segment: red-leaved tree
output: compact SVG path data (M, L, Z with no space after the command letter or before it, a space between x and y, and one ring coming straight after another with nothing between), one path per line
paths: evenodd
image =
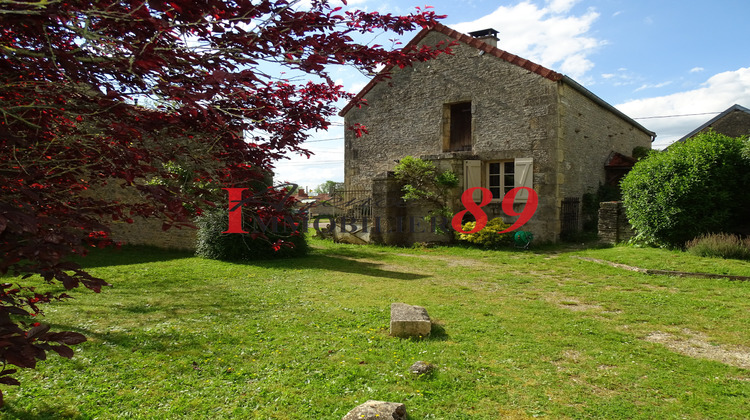
M302 145L309 132L328 128L336 101L351 97L330 79L326 69L332 65L350 65L373 75L381 65L402 67L450 51L447 45L406 49L395 49L355 42L354 36L382 31L400 33L432 25L439 17L427 9L403 16L334 8L325 0L314 0L303 7L298 0L132 0L110 1L60 0L0 0L0 219L0 274L5 275L0 291L0 384L18 384L9 365L31 369L50 350L69 358L73 353L67 345L83 342L86 337L74 332L49 332L49 327L34 322L40 303L67 297L50 293L40 293L22 283L25 276L36 275L70 289L81 285L98 292L107 282L90 275L67 259L73 254L85 255L87 247L110 245L108 221L129 220L134 216L161 217L166 225L185 224L206 204L199 186L185 194L184 184L247 187L263 177L286 152L309 154ZM124 204L93 192L107 185L137 190L143 199Z

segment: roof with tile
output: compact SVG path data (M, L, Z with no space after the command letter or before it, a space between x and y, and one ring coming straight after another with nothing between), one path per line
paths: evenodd
M490 45L478 38L459 32L440 23L436 23L434 26L422 29L403 49L408 49L413 46L417 45L426 37L429 32L434 31L441 33L455 40L461 42L523 68L540 75L553 81L557 81L562 79L563 75L540 65L496 47ZM342 109L339 115L344 115L357 103L378 83L383 80L383 75L387 74L392 70L394 66L390 65L381 70L380 77L375 77Z
M489 44L479 38L459 32L449 27L436 22L433 26L422 29L403 49L407 49L417 45L432 31L441 33L456 41L461 42L470 46L541 76L554 82L562 82L570 86L599 105L614 113L642 131L652 136L652 141L656 137L655 133L647 129L591 92L587 89L567 76ZM378 83L385 79L394 66L390 65L381 70L379 74L375 77L358 93L352 99L338 114L343 117L350 109L361 102L363 97Z

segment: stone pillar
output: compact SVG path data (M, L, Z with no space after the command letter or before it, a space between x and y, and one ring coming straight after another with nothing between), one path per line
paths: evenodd
M376 177L372 183L372 220L369 221L370 241L374 243L392 245L407 245L408 227L406 205L401 198L401 185L395 178L392 172L387 172Z
M599 239L603 242L613 244L626 241L634 236L633 230L627 219L622 202L604 202L600 203L598 229L598 233Z

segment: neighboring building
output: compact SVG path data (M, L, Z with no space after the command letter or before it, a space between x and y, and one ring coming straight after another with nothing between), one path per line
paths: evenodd
M538 193L539 205L534 217L522 228L532 232L539 241L558 241L562 233L579 231L582 221L578 217L582 195L596 192L599 186L606 183L605 165L609 163L614 152L629 157L636 146L650 148L654 134L568 77L497 48L497 31L491 30L462 34L440 23L420 32L408 45L416 45L455 41L452 54L404 68L385 68L392 78L368 84L354 99L366 99L368 105L358 108L351 103L341 111L346 126L362 123L369 133L360 138L347 130L345 142L345 182L347 190L373 189L373 180L385 177L402 157L410 155L433 160L440 168L454 170L463 181L461 191L474 186L486 186L493 194L493 202L483 209L492 217L503 216L500 203L505 192L517 186L529 186ZM523 208L525 197L517 197L516 211ZM456 210L464 209L456 199ZM507 222L514 220L504 215ZM404 242L416 241L409 237Z
M335 214L336 208L331 204L332 196L326 193L311 196L300 187L294 197L298 200L298 207L307 209L310 218L323 215L331 215Z
M750 110L742 106L735 104L715 117L689 133L675 142L682 142L697 135L697 134L711 130L730 137L738 137L750 135Z

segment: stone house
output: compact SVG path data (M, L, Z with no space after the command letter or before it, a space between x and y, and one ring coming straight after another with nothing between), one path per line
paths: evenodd
M735 104L689 133L684 136L674 143L682 142L697 135L697 134L712 130L720 134L726 135L730 137L738 137L750 135L750 109L744 107L737 104Z
M482 186L492 191L493 201L483 209L491 218L501 216L508 222L515 220L503 214L500 202L506 192L517 186L532 187L538 194L538 209L530 221L522 229L532 232L537 240L555 242L566 232L575 232L581 229L580 211L583 194L595 192L606 181L605 166L615 153L629 157L637 146L649 148L656 135L613 107L570 78L498 48L497 32L491 29L466 35L441 24L421 31L408 45L434 45L442 41L454 44L452 53L405 68L384 68L392 77L379 82L371 81L354 99L366 99L367 106L357 107L352 100L340 113L345 119L345 126L364 125L369 132L358 139L350 129L345 135L345 183L348 190L370 189L377 193L400 158L409 155L432 160L439 168L453 170L462 181L460 193L469 187ZM413 235L405 238L380 240L384 242L408 243L423 240ZM526 197L518 195L514 206L517 212L524 208ZM456 199L455 211L464 209Z

